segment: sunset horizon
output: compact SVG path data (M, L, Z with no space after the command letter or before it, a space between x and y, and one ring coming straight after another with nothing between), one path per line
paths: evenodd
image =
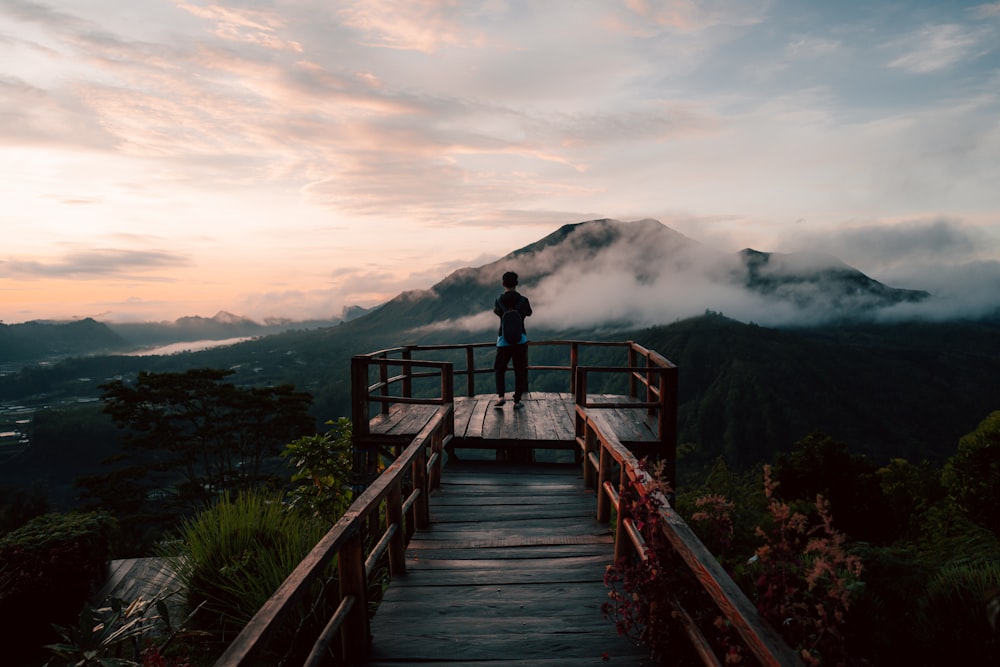
M778 253L822 251L886 284L944 295L1000 293L1000 2L805 5L788 0L692 3L686 0L552 3L360 0L319 3L87 0L19 0L0 4L0 111L5 119L0 129L0 322L12 324L38 320L152 322L227 312L252 319L331 319L350 306L374 307L407 290L428 288L458 268L484 265L570 224L604 218L626 221L652 219L723 253L749 248Z

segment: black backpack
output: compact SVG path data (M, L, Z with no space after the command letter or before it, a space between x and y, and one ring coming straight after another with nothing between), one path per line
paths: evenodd
M509 309L502 305L505 309L501 317L501 336L508 345L515 345L520 344L522 336L525 332L523 317L521 313L516 307Z

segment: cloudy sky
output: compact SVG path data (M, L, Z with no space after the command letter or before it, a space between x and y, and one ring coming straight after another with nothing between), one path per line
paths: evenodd
M541 238L563 224L604 217L626 220L653 218L720 251L820 249L897 288L988 290L1000 281L1000 2L743 0L482 0L0 0L0 320L11 323L41 318L163 319L228 311L256 318L332 316L348 304L374 305L406 289L428 287L459 266L477 266Z

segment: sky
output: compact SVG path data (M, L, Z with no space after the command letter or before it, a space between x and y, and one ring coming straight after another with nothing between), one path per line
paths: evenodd
M569 224L597 218L654 219L719 251L825 252L894 287L953 293L1000 294L1000 2L757 0L481 0L237 0L0 0L0 320L8 324L38 319L162 320L227 311L255 319L336 317L346 305L375 306L405 290L428 288L458 267L483 265Z

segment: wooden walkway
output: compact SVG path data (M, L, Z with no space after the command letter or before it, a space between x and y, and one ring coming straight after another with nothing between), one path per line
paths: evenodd
M645 650L618 636L613 622L602 617L601 606L608 596L602 577L613 556L613 540L608 527L595 521L595 494L583 488L580 466L552 464L517 465L451 461L442 477L442 487L431 496L431 527L414 535L406 553L407 574L395 576L373 620L371 667L485 665L492 667L578 665L649 665Z

